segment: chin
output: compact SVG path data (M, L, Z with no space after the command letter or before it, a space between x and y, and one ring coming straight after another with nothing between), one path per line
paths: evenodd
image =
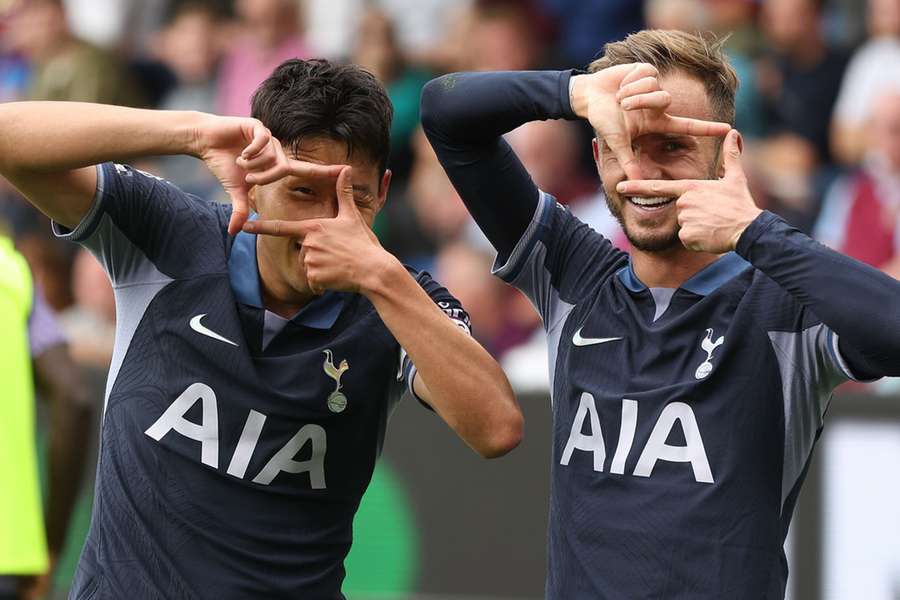
M626 237L633 248L648 253L665 253L681 247L682 243L679 237L677 227L667 231L654 231L639 227L637 232L633 228L622 226Z

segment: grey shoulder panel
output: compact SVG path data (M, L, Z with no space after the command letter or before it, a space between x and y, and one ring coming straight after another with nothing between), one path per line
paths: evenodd
M782 384L784 416L784 457L782 477L782 506L801 475L811 453L835 387L847 379L830 348L831 338L829 330L823 323L798 332L775 331L767 332L779 366Z

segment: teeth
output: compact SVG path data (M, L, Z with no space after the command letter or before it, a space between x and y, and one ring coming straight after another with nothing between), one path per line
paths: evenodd
M636 205L647 207L660 206L674 199L670 197L635 197L631 196L626 198Z

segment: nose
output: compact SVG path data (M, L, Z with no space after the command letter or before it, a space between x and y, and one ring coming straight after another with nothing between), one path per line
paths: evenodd
M662 179L662 169L658 163L654 160L651 152L647 151L642 151L639 146L634 149L636 159L638 163L641 173L644 179Z

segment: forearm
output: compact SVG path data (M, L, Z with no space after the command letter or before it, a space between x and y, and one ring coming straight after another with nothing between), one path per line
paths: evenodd
M157 111L96 104L69 102L16 102L0 104L0 171L4 174L54 172L65 171L113 160L120 161L142 156L178 154L196 154L196 132L198 122L206 116L202 113L182 111Z
M737 245L737 252L806 306L839 336L841 350L857 375L863 378L900 375L900 282L884 273L823 246L790 226L772 214L764 211L742 234Z
M421 112L423 128L443 167L475 220L499 253L502 259L510 253L528 226L538 201L538 192L528 173L501 135L527 122L547 119L576 118L570 107L568 92L569 72L545 71L540 72L456 73L433 80L423 88Z
M373 304L382 320L407 353L416 367L418 380L424 384L424 399L468 445L485 457L492 457L504 454L516 446L522 436L522 416L507 378L498 364L475 340L447 317L394 257L386 255L361 289Z

